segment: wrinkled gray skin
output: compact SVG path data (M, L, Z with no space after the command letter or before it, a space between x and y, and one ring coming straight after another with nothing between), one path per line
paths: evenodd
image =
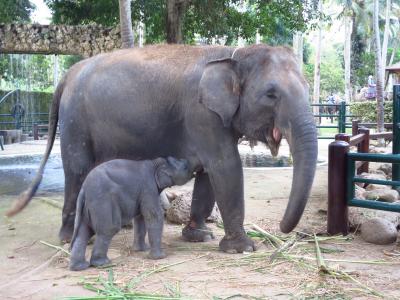
M120 230L123 225L128 223L134 219L134 242L133 247L135 251L144 251L149 248L145 243L145 236L147 231L150 245L149 259L160 259L166 256L161 247L161 243L164 215L159 196L162 190L173 185L181 185L187 182L192 177L186 160L179 160L170 157L166 159L160 158L154 160L136 161L120 159L112 160L99 165L88 174L83 184L78 197L74 232L71 244L71 252L70 269L76 271L83 270L91 266L101 266L110 263L107 253L112 237ZM85 260L85 252L88 241L94 234L96 235L90 263Z
M288 139L294 162L292 187L288 205L280 226L281 230L286 233L294 229L303 213L314 177L317 155L317 140L315 124L309 108L308 86L297 65L295 56L289 48L255 45L236 49L232 47L218 46L196 47L181 45L163 45L122 50L89 58L73 66L58 86L53 103L48 147L37 177L10 215L25 206L34 193L40 181L40 176L53 142L58 119L60 124L62 158L65 172L65 198L60 239L69 239L72 231L77 196L86 174L97 164L113 158L146 159L170 156L188 158L191 170L197 170L193 195L190 222L183 230L183 238L192 241L203 241L211 238L212 234L205 226L205 218L210 215L215 202L219 205L226 234L220 243L220 249L229 252L253 251L255 244L246 236L243 226L244 217L243 172L237 146L238 138L244 135L248 138L266 143L273 154L277 154L282 134Z

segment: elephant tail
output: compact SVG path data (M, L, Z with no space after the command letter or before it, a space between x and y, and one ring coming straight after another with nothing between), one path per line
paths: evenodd
M20 194L18 198L14 203L12 207L6 212L6 216L10 217L20 212L31 200L35 194L41 182L43 175L44 169L52 149L56 135L59 112L60 100L64 89L65 83L65 76L58 85L53 97L53 100L49 115L49 122L48 137L47 144L44 156L41 161L39 169L35 177L29 187L25 191Z
M77 235L78 233L79 228L82 221L83 210L85 201L84 190L82 187L78 195L76 207L76 213L75 218L73 235L72 236L70 245L70 249L72 249L74 243Z

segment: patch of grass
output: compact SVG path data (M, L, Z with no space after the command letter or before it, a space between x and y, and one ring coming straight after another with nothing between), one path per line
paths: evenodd
M103 299L134 300L141 299L145 300L150 299L159 300L157 299L173 300L190 299L181 295L179 286L174 287L167 284L165 287L171 295L164 295L143 293L135 290L136 287L141 281L155 273L163 272L174 266L208 256L210 254L206 254L189 259L166 265L153 269L147 270L135 277L131 279L128 283L123 286L116 284L114 280L114 273L112 268L107 269L107 277L99 275L94 278L84 278L81 284L86 289L94 292L98 295L93 296L75 297L71 297L63 298L66 300L80 300Z
M128 300L145 300L149 299L154 300L179 300L188 299L190 298L182 297L177 291L170 288L170 295L153 294L145 293L138 292L130 290L127 286L123 287L118 286L114 281L114 274L112 269L108 269L107 277L99 276L95 280L89 281L85 279L82 283L83 287L98 294L94 296L70 297L63 298L66 300L80 300L105 299Z

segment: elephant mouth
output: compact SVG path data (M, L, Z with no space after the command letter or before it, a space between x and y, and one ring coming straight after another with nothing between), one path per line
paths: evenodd
M266 143L269 148L271 152L272 156L276 157L278 154L280 145L282 138L282 134L280 130L276 127L271 125L265 133L265 137Z

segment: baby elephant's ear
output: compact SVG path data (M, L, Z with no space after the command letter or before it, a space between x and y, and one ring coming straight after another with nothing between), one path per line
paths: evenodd
M167 167L164 165L157 167L155 174L155 178L158 188L163 189L167 187L172 186L172 179L168 171L167 172Z
M223 123L224 127L230 127L232 119L239 106L240 88L240 83L237 71L237 61L230 59L224 59L222 60L212 61L207 64L201 78L199 85L199 101L205 105L209 109L218 114Z

